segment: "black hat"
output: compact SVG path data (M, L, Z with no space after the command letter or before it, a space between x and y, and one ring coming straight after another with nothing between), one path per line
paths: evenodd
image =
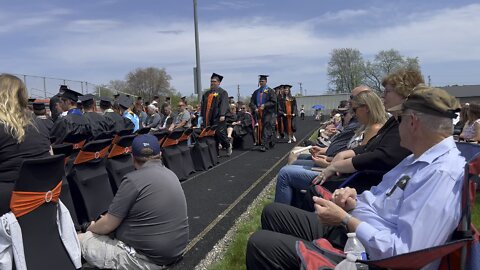
M259 75L259 81L262 80L268 81L267 80L267 79L269 75Z
M281 85L284 87L288 88L292 88L292 85L287 85L289 84L285 85Z
M132 99L129 97L125 95L120 95L118 99L118 104L122 107L126 109L130 107L133 103Z
M223 76L222 76L218 74L214 73L211 75L211 79L215 79L214 78L218 80L220 83L223 79Z
M35 102L36 98L28 98L28 103L30 104Z
M232 96L227 97L230 99L234 99L234 97Z
M121 94L117 93L113 95L114 98L118 98L120 95Z
M67 90L68 89L69 89L67 85L60 85L59 92L63 92Z
M83 95L77 92L67 88L64 92L61 97L67 99L71 100L75 102L79 101L78 100L78 97Z
M180 100L185 100L186 98L186 96L184 96L180 98L182 99Z
M100 106L103 107L110 107L112 104L112 99L108 97L101 97L100 100Z
M86 95L79 97L79 99L82 103L83 105L88 107L89 106L94 103L95 99L95 96L91 94L86 94Z
M167 100L168 100L172 99L169 97L164 98Z
M33 105L33 109L36 110L45 110L45 104L41 102L34 102Z

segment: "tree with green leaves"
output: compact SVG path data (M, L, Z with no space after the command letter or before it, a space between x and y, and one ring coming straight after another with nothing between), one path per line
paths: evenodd
M401 55L399 51L392 49L386 51L383 50L376 54L373 61L366 61L364 65L364 75L365 77L364 82L374 90L381 91L381 83L384 77L400 69L414 69L420 71L420 67L418 57L412 58L406 57Z
M363 67L364 69L364 62L361 54L358 49L348 48L343 48L339 49L335 49L331 52L331 56L328 65L327 72L329 79L329 87L331 91L338 93L349 93L354 88L363 82L364 74Z
M178 95L177 91L170 85L171 76L168 74L164 68L161 69L153 67L146 68L138 68L133 71L129 72L126 77L126 92L130 93L134 95L143 97L146 100L151 100L155 95L164 96L171 96Z

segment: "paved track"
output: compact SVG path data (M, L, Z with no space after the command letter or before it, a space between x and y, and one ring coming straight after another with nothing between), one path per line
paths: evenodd
M190 230L190 243L184 258L174 269L193 269L225 234L231 227L239 215L244 212L249 205L286 162L285 157L295 144L277 143L275 148L264 153L257 151L234 151L230 158L222 157L221 163L208 171L194 174L182 184L187 199ZM296 136L299 141L310 134L319 124L308 117L303 121L299 120Z

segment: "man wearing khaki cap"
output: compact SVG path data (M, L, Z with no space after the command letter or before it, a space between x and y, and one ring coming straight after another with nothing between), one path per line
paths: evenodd
M452 136L453 128L452 120L461 107L458 101L444 90L420 85L407 97L404 103L389 109L396 117L399 124L400 144L413 153L383 176L382 182L357 196L355 189L347 188L337 189L334 193L331 201L314 196L316 213L307 212L284 204L275 203L266 207L262 214L262 229L251 236L247 246L247 269L271 269L275 267L284 269L299 268L300 258L305 259L301 262L315 267L315 261L306 261L301 248L296 249L296 244L314 250L312 240L324 238L338 248L343 249L346 239L345 232L355 232L357 237L364 246L370 259L376 260L443 244L449 239L459 222L461 214L460 203L465 161L456 146ZM437 269L439 260L428 265L423 269Z

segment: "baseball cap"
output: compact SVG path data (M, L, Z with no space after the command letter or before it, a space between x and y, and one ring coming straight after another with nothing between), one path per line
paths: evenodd
M157 137L154 136L150 134L142 134L144 135L139 135L135 137L132 143L132 153L134 157L146 157L155 156L160 154L160 146Z

